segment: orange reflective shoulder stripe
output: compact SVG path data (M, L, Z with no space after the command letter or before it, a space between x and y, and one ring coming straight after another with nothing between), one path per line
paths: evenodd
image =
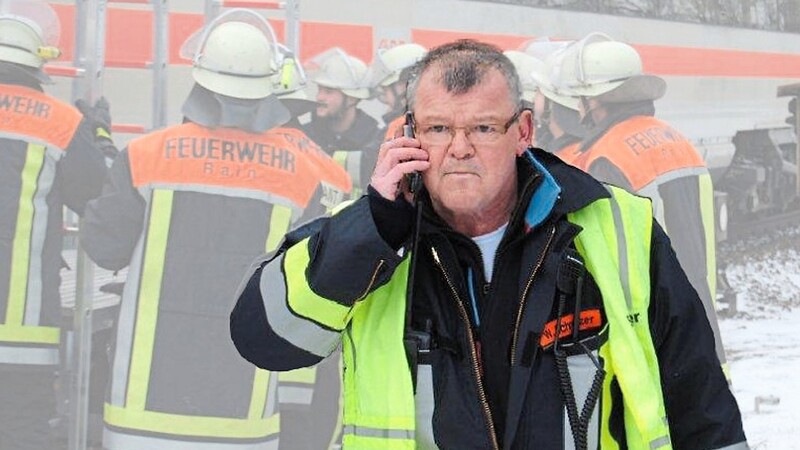
M70 105L36 90L21 86L0 84L0 133L4 132L28 136L47 143L57 148L65 150L74 136L82 119L80 112Z
M568 164L575 165L577 166L577 161L582 154L580 151L580 142L577 142L566 146L560 149L555 151L554 154Z
M587 172L598 158L606 158L625 175L634 192L642 188L661 175L674 170L695 167L705 167L704 161L692 144L683 135L661 120L648 116L636 116L614 126L588 150L586 158L579 158L580 167Z
M394 139L397 135L402 135L402 127L405 123L405 116L400 116L393 120L387 125L384 140L387 141Z
M162 130L132 141L128 148L133 185L139 187L151 184L182 185L207 185L238 189L250 189L282 196L303 207L308 204L324 174L334 170L321 166L319 153L325 154L302 134L298 135L293 130L279 129L260 134L255 134L235 129L208 129L192 123L187 123ZM329 176L337 186L349 184L346 174L343 179L333 174Z

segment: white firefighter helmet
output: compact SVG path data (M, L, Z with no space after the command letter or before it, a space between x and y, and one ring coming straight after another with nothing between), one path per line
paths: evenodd
M311 78L317 85L342 91L345 95L359 99L368 99L370 95L367 76L368 69L366 64L356 57L349 55L340 48L334 47L313 58L311 63L319 68L313 72Z
M545 61L551 54L566 47L571 41L554 41L545 36L526 41L520 45L519 50L541 61Z
M386 87L398 82L403 71L411 67L424 57L427 53L427 49L419 44L413 43L405 43L378 52L369 70L369 82L371 86L375 87L379 86Z
M5 0L0 2L0 60L38 69L47 61L59 57L60 53L57 47L60 36L60 23L57 15L49 4L38 0Z
M666 82L658 76L644 74L641 58L637 51L630 45L617 41L604 34L593 33L566 47L560 61L560 65L554 69L554 79L563 90L575 96L596 97L601 101L610 103L655 100L663 96L666 89Z
M265 19L253 11L244 9L232 9L221 14L203 29L201 33L195 33L185 42L181 50L181 56L186 58L190 55L193 62L193 78L200 85L213 92L235 98L248 99L264 98L273 93L273 79L279 71L280 63L274 31Z
M523 52L515 50L508 50L503 53L509 58L515 67L521 82L523 99L532 103L537 89L537 84L531 75L543 63L537 59Z
M579 97L569 95L560 89L558 81L554 79L557 73L556 68L560 66L562 57L564 56L564 48L551 53L544 62L536 65L530 75L536 84L539 91L543 96L552 101L572 110L578 111Z

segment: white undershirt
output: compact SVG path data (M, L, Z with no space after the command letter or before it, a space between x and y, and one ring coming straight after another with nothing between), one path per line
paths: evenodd
M504 225L492 232L471 238L479 248L481 252L486 279L487 283L491 281L493 273L493 268L495 257L497 250L508 224L507 222Z

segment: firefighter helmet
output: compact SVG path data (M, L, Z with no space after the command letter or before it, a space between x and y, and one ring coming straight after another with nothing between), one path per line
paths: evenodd
M520 45L519 50L541 61L544 61L553 53L562 49L568 45L571 41L554 41L545 36L527 41Z
M405 43L378 52L374 61L369 70L369 84L374 87L380 86L387 87L401 80L401 75L404 71L409 69L427 54L427 49L419 44L411 43Z
M312 62L320 67L313 73L312 79L317 85L342 91L345 95L359 99L367 99L370 95L367 77L368 70L366 64L356 57L349 55L339 48L332 48L314 58Z
M38 69L47 61L59 57L60 53L57 47L60 36L60 25L57 14L48 3L36 0L7 0L0 3L0 60Z
M615 40L604 34L593 33L565 48L558 67L554 69L555 79L563 91L575 96L596 97L601 101L610 103L652 100L656 100L664 95L666 88L664 80L658 76L644 74L641 57L632 46Z
M245 99L255 99L267 97L273 92L274 77L279 74L280 62L274 32L268 22L255 12L243 9L233 9L221 14L205 28L201 34L190 37L184 45L181 54L185 57L191 53L193 64L193 77L198 84L213 92L231 97Z
M579 101L578 97L569 95L568 92L564 92L559 86L558 80L554 80L557 71L555 70L561 63L560 59L564 56L563 48L550 54L544 62L536 66L530 75L538 87L539 92L546 98L567 108L577 111Z
M543 64L540 60L523 52L514 50L507 50L504 53L514 65L520 79L522 89L523 99L529 102L533 102L537 85L531 74L538 69Z

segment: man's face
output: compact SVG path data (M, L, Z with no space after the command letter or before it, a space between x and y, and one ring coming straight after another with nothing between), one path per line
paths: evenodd
M316 112L317 116L321 118L333 118L342 116L347 106L346 96L339 90L322 86L318 86L318 89L316 99L321 104L317 107Z
M485 74L481 82L466 93L458 95L448 93L438 80L438 68L432 67L422 75L417 90L414 110L417 133L421 145L429 154L430 167L422 176L436 211L446 220L452 217L467 216L490 220L498 214L507 214L512 209L516 196L516 157L524 153L531 136L531 116L529 111L521 112L518 119L511 122L506 132L505 127L518 111L519 106L512 101L505 78L495 68ZM443 137L442 129L456 130L450 143L438 144L430 142L436 133ZM497 130L491 139L479 135L481 130ZM469 130L470 137L465 136L465 129Z

